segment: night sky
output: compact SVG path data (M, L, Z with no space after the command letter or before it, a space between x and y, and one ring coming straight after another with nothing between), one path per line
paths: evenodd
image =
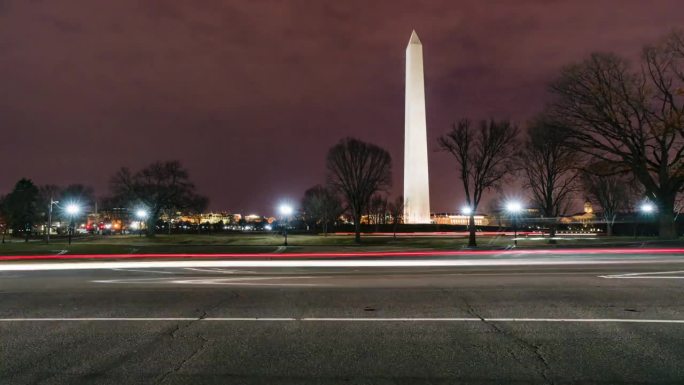
M540 110L547 98L546 85L563 65L580 60L592 51L609 50L635 58L643 45L684 24L682 0L500 1L341 1L97 0L0 0L0 193L7 193L19 177L31 177L37 184L91 184L99 195L106 195L109 178L116 169L124 165L136 169L156 160L179 159L187 166L200 192L211 197L211 209L270 214L281 199L299 200L305 188L324 181L324 159L328 148L344 136L355 136L388 148L394 160L394 194L401 194L403 184L404 52L412 29L416 29L424 45L432 211L455 211L461 204L455 165L449 155L437 151L436 138L448 130L454 119L509 118L522 122Z

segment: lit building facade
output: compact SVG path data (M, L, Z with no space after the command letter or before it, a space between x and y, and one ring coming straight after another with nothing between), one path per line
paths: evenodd
M443 225L463 225L467 226L469 222L469 216L460 214L444 213L432 213L431 218L433 223ZM474 215L475 226L487 226L490 222L487 216L483 215Z

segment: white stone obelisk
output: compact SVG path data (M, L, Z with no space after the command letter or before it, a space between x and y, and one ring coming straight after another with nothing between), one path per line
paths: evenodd
M405 116L404 193L404 223L415 224L430 223L429 184L427 148L426 119L424 79L422 44L414 30L411 35L406 51Z

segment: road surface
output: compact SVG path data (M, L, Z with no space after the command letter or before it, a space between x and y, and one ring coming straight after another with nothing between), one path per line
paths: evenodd
M72 270L13 270L6 267L20 264L0 264L0 383L76 384L80 383L137 384L147 383L314 384L549 384L684 383L684 259L675 254L571 258L537 254L533 264L520 256L499 265L496 258L453 266L434 264L360 266L314 267L220 266L188 265L151 267L143 263Z

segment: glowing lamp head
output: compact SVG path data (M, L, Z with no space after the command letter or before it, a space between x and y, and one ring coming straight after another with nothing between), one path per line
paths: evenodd
M655 211L655 207L652 203L648 202L646 202L641 205L640 210L644 213L651 213Z
M522 212L523 208L520 202L508 202L506 205L506 211L510 213L516 214Z
M461 209L462 214L465 215L470 215L474 212L473 211L469 206L463 206Z
M280 204L279 210L280 214L284 216L288 216L292 215L294 211L292 206L287 204L282 204L281 206Z
M138 209L136 212L136 217L140 219L144 219L147 218L148 214L146 210L142 209Z
M80 208L77 204L73 203L69 204L68 204L65 209L66 213L70 216L74 216L78 214L79 213L81 209Z

